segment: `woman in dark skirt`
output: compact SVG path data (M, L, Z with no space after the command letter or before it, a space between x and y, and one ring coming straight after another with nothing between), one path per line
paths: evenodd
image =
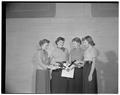
M50 74L48 69L49 67L50 60L49 60L47 51L46 51L48 47L50 41L46 39L44 39L39 42L40 48L41 49L38 49L36 57L37 57L36 62L37 63L36 68L36 93L39 94L49 94L50 92Z
M68 83L69 87L68 85L69 90L68 93L82 93L83 84L82 86L83 82L83 64L79 64L79 61L83 60L83 52L84 54L83 50L80 45L81 45L81 41L80 38L76 37L77 38L72 39L72 45L73 47L70 52L70 56L71 62L75 61L73 65L71 66L73 69L73 66L75 70L74 73L74 78L69 78L68 81L69 81Z
M97 56L97 51L94 46L95 46L95 44L92 39L91 36L87 36L82 39L83 43L83 44L86 48L85 52L84 53L84 60L83 75L83 93L88 93L92 94L93 93L97 93L98 92L97 85L97 75L95 65L95 63L96 65L95 60Z
M59 64L60 62L62 66L63 65L67 64L67 62L69 58L68 50L67 49L63 47L65 39L62 37L58 37L56 41L55 42L57 46L53 51L51 55L52 56L52 60L51 64L54 65L54 69L52 71L51 87L51 92L54 93L66 93L67 89L67 78L61 76L62 69L60 68L60 64Z

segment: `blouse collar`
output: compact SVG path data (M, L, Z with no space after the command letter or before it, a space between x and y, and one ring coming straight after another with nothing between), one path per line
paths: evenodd
M59 48L58 46L57 48L63 51L64 53L65 49L64 47Z

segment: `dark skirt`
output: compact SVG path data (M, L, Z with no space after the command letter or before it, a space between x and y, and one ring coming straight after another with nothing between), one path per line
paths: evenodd
M83 93L97 93L98 92L97 85L97 75L96 70L95 68L92 76L92 81L88 81L88 77L91 69L92 63L93 62L87 61L86 61L84 66L83 69Z
M47 70L36 70L36 93L43 94L49 94L50 92L50 72Z
M68 93L82 93L83 83L83 68L84 67L80 68L75 67L74 76L74 78L73 79L69 78L68 81Z
M67 93L67 87L68 89L67 84L67 78L63 77L61 77L61 75L62 69L56 69L58 70L53 70L52 73L51 86L51 92L54 93Z

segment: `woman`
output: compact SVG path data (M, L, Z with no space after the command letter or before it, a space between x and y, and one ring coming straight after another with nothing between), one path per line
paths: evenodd
M66 65L69 58L68 50L67 49L63 47L65 40L63 37L58 37L55 42L57 46L52 53L52 64L57 66L55 67L57 68L54 68L53 72L52 70L52 74L51 87L52 93L66 93L67 89L67 82L66 78L61 76L61 72L62 72L61 66L64 65L62 66Z
M97 52L94 46L95 46L95 45L94 41L93 41L91 36L87 36L82 39L83 43L83 44L86 48L85 52L84 53L84 60L83 75L83 93L97 93L97 75L95 65L96 64L95 61L97 56Z
M69 68L74 68L75 69L74 72L74 78L73 79L69 79L69 93L82 93L82 91L83 85L82 87L83 80L83 76L82 78L83 74L82 75L83 71L83 64L78 64L80 63L78 62L83 60L83 50L80 45L81 45L81 41L80 38L76 37L73 39L72 38L72 43L73 49L71 49L70 54L70 56L71 62L75 61L74 64Z
M47 51L50 41L46 39L44 39L39 42L40 50L39 48L37 55L38 53L37 58L38 59L37 63L36 78L36 93L45 94L46 93L50 93L50 84L49 80L50 82L50 77L48 69L46 69L50 66L48 66L50 62L49 60Z

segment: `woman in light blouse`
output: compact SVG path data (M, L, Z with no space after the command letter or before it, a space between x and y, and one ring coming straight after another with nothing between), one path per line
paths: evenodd
M36 77L36 93L42 94L46 94L50 93L50 77L48 68L50 63L50 60L49 59L47 50L49 45L50 41L46 39L42 39L44 40L40 40L39 43L40 49L38 49L37 54L37 62L36 60L37 64Z
M98 92L97 89L98 91L97 86L97 74L95 66L96 62L97 55L97 51L94 46L95 46L95 44L91 36L87 36L83 38L82 41L83 41L83 45L84 45L86 49L84 53L84 60L83 75L83 93L97 93Z

